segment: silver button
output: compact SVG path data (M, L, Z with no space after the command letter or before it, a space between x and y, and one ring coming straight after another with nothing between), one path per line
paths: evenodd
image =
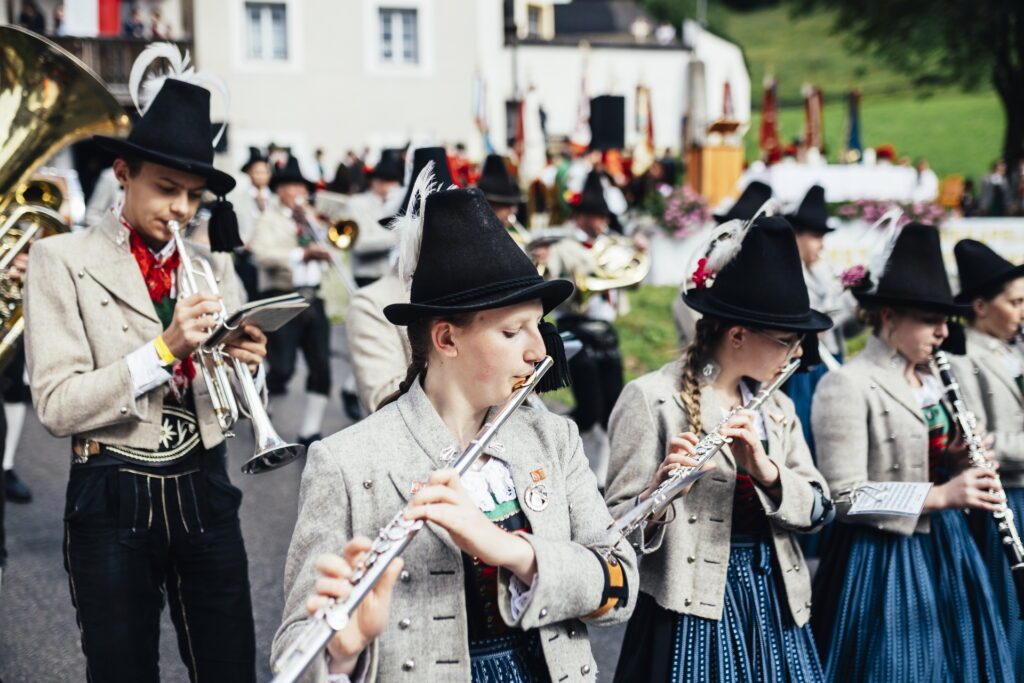
M123 415L128 413L128 408L126 407L121 407L120 409L120 413Z
M404 583L409 583L411 579L410 573L406 570L402 570L400 574L400 580Z
M80 279L84 277L84 271L80 271L82 270L78 271L77 275Z
M414 660L410 659L403 662L402 667L403 671L411 671L415 668L415 664Z
M577 636L578 632L573 628L569 628L568 631L568 637L570 638L574 638Z
M800 572L800 567L798 564L794 564L793 566L793 570L798 572L799 570Z
M899 463L895 463L891 466L891 470L896 471L900 470L900 465Z
M109 299L104 298L100 302L102 306L105 306L109 304Z
M695 515L691 515L688 519L689 524L693 524L698 521L698 517Z
M372 488L373 484L372 480L367 480L363 481L362 485L364 489L368 489Z
M411 619L405 618L399 621L399 627L402 631L408 629L411 624Z
M688 563L694 563L696 559L694 556L689 556L686 558Z
M581 674L583 675L587 675L590 673L591 669L590 665L585 665L581 667Z
M687 607L692 605L692 600L688 598L684 599L684 606L688 606Z
M129 327L127 324L123 324L122 327L122 331L128 331Z
M896 436L895 434L891 434L888 436L888 440L891 442L895 441L896 440Z
M548 611L547 608L542 608L539 612L539 616L540 618L544 618L548 615Z
M805 607L810 608L811 608L812 604L813 603L809 600L805 602Z

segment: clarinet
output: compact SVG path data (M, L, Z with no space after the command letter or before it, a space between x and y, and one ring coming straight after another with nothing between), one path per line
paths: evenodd
M797 359L789 362L771 383L765 386L745 404L734 408L728 412L724 418L695 445L697 466L681 466L670 471L666 478L649 497L638 503L611 524L609 529L619 535L613 545L617 545L621 540L661 516L688 483L687 476L704 465L728 443L733 440L720 435L720 431L736 413L742 410L758 410L765 401L789 379L800 366L801 361Z
M936 350L930 361L933 370L940 378L954 418L962 434L968 449L968 457L971 466L989 469L994 469L984 454L980 438L975 433L976 421L974 415L968 411L957 380L944 351ZM1022 619L1024 617L1024 546L1015 524L1013 512L1004 501L999 510L992 513L1004 552L1009 564Z
M296 681L323 651L335 633L345 628L356 608L379 581L389 564L401 554L424 524L422 520L407 520L403 515L408 508L404 508L380 531L363 561L355 570L349 580L353 587L349 596L343 600L332 600L313 615L310 622L274 664L275 677L271 683L290 683ZM460 475L466 472L479 457L497 431L520 406L535 389L544 375L555 363L550 357L546 357L536 365L535 372L520 384L508 401L495 412L488 422L484 424L467 447L451 466Z

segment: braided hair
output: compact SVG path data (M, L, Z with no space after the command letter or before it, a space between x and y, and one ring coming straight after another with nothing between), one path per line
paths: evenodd
M705 315L697 321L694 339L685 350L686 358L681 380L682 385L680 397L688 416L689 430L699 434L702 426L700 399L702 384L700 378L700 373L703 367L711 358L711 354L730 325L727 321Z
M411 322L407 327L407 334L411 351L411 362L408 368L406 375L395 392L383 399L377 407L377 411L395 401L410 390L413 383L417 378L426 373L428 356L432 346L432 340L431 333L434 325L438 322L447 322L457 327L467 327L473 320L476 313L462 313L438 317L424 318Z

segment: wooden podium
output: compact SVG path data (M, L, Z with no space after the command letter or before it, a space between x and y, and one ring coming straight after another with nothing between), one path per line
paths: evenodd
M744 161L744 150L741 146L719 145L720 146L691 147L687 152L687 184L705 198L711 207L717 206L722 199L736 195L737 184L742 174Z

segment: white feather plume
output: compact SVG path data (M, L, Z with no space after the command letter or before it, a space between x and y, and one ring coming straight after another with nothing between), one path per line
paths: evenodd
M889 260L897 239L901 231L899 223L903 213L900 208L893 208L888 211L867 229L869 233L876 235L876 239L868 253L866 267L872 282L872 289L876 289L887 268ZM888 223L879 238L878 229Z
M399 278L408 286L417 267L422 239L423 215L427 196L440 189L435 181L433 172L434 166L433 162L428 162L415 180L409 196L408 204L404 207L404 214L396 217L389 223L389 228L399 233L398 263Z
M225 110L229 110L229 93L225 82L217 75L206 70L197 71L191 63L190 55L187 49L183 55L178 47L168 42L151 43L139 54L132 67L129 78L129 92L139 114L144 115L167 79L171 78L219 91L223 97ZM153 63L162 58L169 64L169 69L147 75ZM223 124L212 142L215 147L225 132L225 125Z

